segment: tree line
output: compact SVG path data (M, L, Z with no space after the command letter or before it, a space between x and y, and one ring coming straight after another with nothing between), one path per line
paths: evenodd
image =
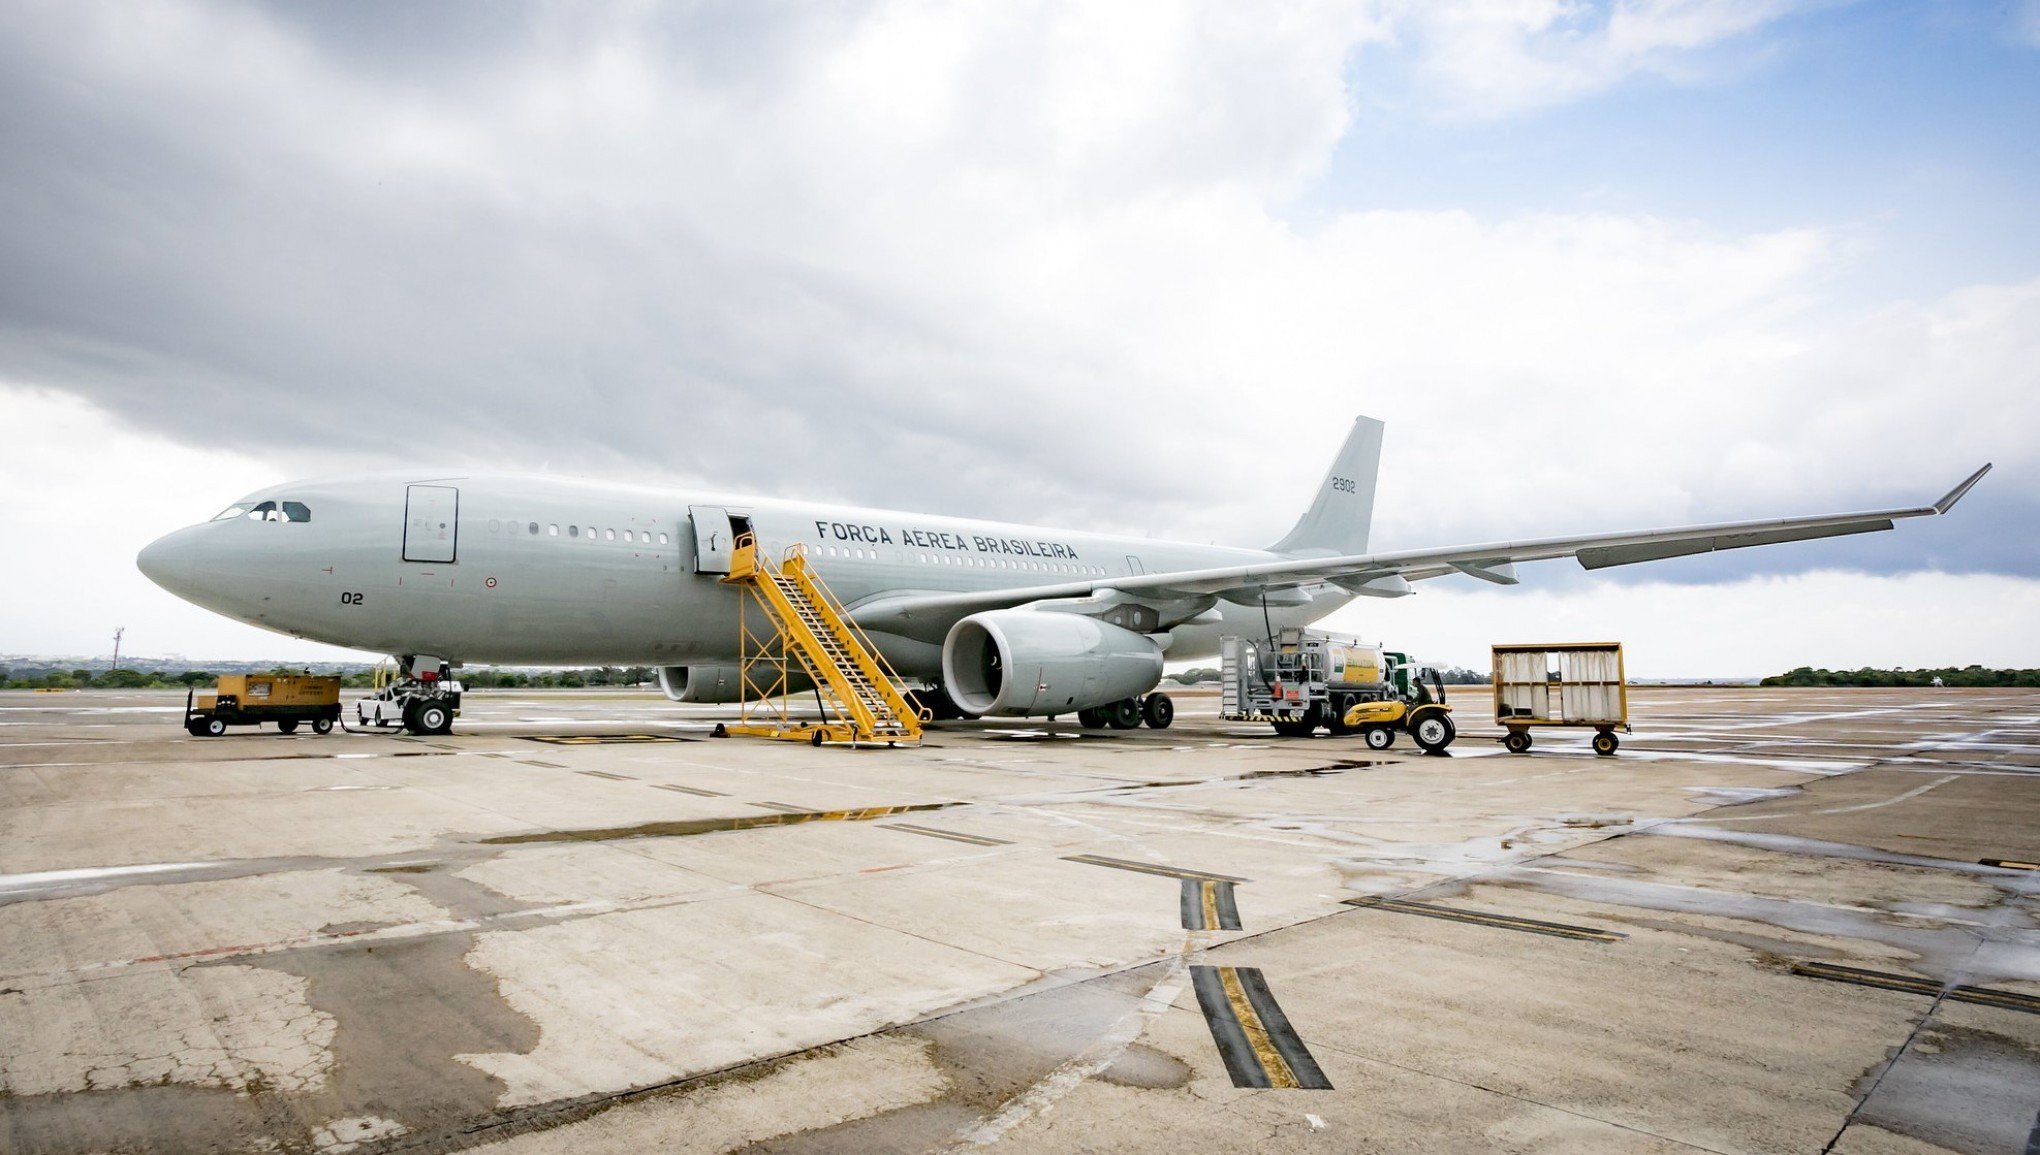
M1961 668L1949 667L1917 670L1860 668L1856 670L1829 670L1802 666L1781 675L1764 678L1759 685L1771 687L1930 687L1937 683L1950 687L2040 687L2040 669L1988 669L1978 664Z
M0 688L19 690L154 689L210 689L217 685L219 674L208 670L150 671L120 668L106 670L37 668L15 671L0 666ZM466 688L527 688L633 687L654 684L657 678L653 668L644 666L621 667L607 666L575 669L535 670L474 668L460 670L457 675ZM316 673L340 675L344 688L368 689L374 685L374 667L319 668ZM315 672L311 668L280 665L263 672L276 675L294 675Z

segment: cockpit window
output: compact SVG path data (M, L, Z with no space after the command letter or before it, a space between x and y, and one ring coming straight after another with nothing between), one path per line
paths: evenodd
M309 509L304 503L292 501L283 501L281 505L282 512L287 520L291 522L308 522L311 518Z
M251 508L247 514L248 520L261 521L283 521L283 516L274 501L264 501Z
M211 521L225 521L235 519L249 512L249 506L237 504L229 507L214 517Z

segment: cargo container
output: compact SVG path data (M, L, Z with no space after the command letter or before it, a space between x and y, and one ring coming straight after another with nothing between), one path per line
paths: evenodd
M1531 728L1567 726L1595 729L1593 748L1598 755L1613 755L1619 745L1614 730L1629 731L1623 649L1619 642L1511 644L1492 646L1492 676L1496 724L1505 728L1504 745L1510 752L1521 753L1531 748Z

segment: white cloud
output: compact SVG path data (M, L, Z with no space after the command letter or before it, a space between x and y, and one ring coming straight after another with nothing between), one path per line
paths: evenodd
M12 495L0 505L0 540L8 543L6 564L0 566L0 655L109 656L116 627L127 627L122 653L217 658L299 660L360 660L362 655L257 630L190 605L151 584L133 565L139 547L172 529L203 519L235 499L278 478L277 462L241 453L200 450L123 428L106 414L73 397L0 386L0 427L7 430L6 454L0 456L0 492Z
M1710 50L1747 40L1753 32L1806 5L1788 0L1615 0L1607 5L1570 0L1421 0L1403 9L1398 33L1416 49L1416 71L1443 113L1474 118L1504 117L1604 92L1640 74L1692 83L1709 77Z
M1583 589L1540 590L1530 586L1532 567L1525 567L1526 587L1503 591L1474 588L1457 580L1427 584L1417 596L1386 602L1363 601L1334 615L1325 625L1403 648L1417 648L1425 660L1487 669L1490 645L1507 642L1613 640L1624 642L1628 673L1637 678L1778 675L1803 664L1834 669L1963 667L2024 668L2033 664L2029 639L2040 636L2040 581L2026 578L1930 573L1884 576L1826 572L1759 578L1714 586L1594 583Z
M1491 219L1445 208L1335 213L1310 230L1286 223L1282 208L1325 169L1352 116L1346 74L1356 51L1401 35L1420 64L1462 42L1437 30L1467 22L1466 58L1437 74L1501 86L1468 99L1500 113L1538 90L1576 96L1746 38L1785 10L1775 5L1309 6L944 6L900 1L730 30L697 12L555 8L492 36L453 26L435 40L288 23L355 20L344 11L168 5L135 22L122 9L75 5L0 11L0 45L33 45L36 68L1 68L0 122L22 162L0 170L0 196L17 211L0 230L0 374L93 397L156 443L213 444L276 478L401 460L701 481L853 501L1256 544L1279 534L1359 411L1391 419L1379 541L1405 546L1802 511L1933 496L1985 456L2001 467L1954 525L2040 466L2040 280L1847 313L1829 293L1863 255L1846 223L1747 234L1645 215L1553 214ZM153 533L211 511L187 506L121 544L120 569ZM1916 555L1895 536L1883 557L1908 565ZM801 445L762 469L761 452Z

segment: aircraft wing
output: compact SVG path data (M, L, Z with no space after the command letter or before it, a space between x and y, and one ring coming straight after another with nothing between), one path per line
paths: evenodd
M1590 570L1715 551L1888 530L1900 519L1945 514L1992 468L1988 463L1934 503L1919 507L1750 521L1582 536L1489 543L1390 553L1282 560L1241 566L1151 574L962 593L917 593L884 595L851 608L851 614L863 628L940 641L954 622L973 613L1046 601L1089 597L1110 591L1139 602L1207 604L1219 598L1248 605L1267 595L1271 604L1281 604L1280 591L1327 581L1357 593L1391 597L1408 592L1406 583L1458 572L1502 585L1517 584L1513 563L1573 557Z

